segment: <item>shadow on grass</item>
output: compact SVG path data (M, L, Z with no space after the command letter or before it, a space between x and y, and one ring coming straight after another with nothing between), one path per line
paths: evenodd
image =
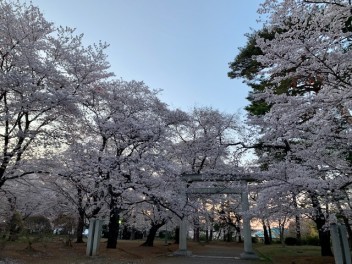
M255 245L255 249L261 257L267 260L272 262L274 264L284 264L282 263L289 264L334 264L335 262L333 257L320 257L320 246L293 246L271 245L266 245L260 244L262 245Z

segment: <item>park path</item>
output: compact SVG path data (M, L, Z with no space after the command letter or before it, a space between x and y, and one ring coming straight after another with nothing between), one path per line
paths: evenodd
M270 263L264 261L260 259L256 260L244 260L240 259L240 255L243 251L243 248L239 247L226 247L218 245L207 244L200 248L198 248L192 251L192 255L187 257L185 256L172 256L172 254L151 259L150 262L145 262L148 264L231 264L259 264Z

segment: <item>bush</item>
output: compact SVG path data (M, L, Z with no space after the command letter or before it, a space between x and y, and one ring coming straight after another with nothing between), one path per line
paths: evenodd
M286 237L285 240L285 244L289 246L297 245L297 239L294 237Z
M22 217L19 212L14 212L8 224L9 236L9 240L14 241L18 239L19 238L19 234L21 233L23 229L23 224Z
M73 217L68 215L62 214L61 214L53 221L54 229L54 234L61 235L71 235L74 233L76 226L76 219Z
M172 232L171 231L167 231L163 230L159 232L159 238L164 239L166 234L167 234L167 238L170 239L171 239L172 235Z
M318 236L309 236L305 239L304 243L307 245L319 246L320 245L319 238Z
M29 234L47 234L52 232L52 230L50 222L46 217L42 216L31 216L24 220L24 222L25 226Z

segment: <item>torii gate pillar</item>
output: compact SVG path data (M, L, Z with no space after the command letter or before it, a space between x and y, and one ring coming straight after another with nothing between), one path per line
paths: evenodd
M258 257L253 250L252 243L251 232L250 219L250 215L244 213L243 218L243 227L244 247L244 252L240 255L242 259L257 259ZM244 189L241 194L242 211L244 212L248 212L249 208L248 193L247 182L245 182L244 187Z
M187 221L187 216L184 215L182 219L180 219L180 223L179 238L179 248L175 253L174 251L173 255L182 256L189 256L193 253L191 251L187 250L187 236L188 232Z
M244 247L244 252L239 256L243 259L258 259L258 257L253 250L251 234L251 230L250 221L251 217L248 213L249 209L248 192L248 180L250 180L250 177L245 177L248 179L238 179L238 175L231 176L232 180L240 180L242 187L240 191L232 188L191 188L180 194L187 199L187 193L196 194L241 194L241 200L243 216L243 225ZM188 232L187 227L187 217L183 216L181 220L180 229L180 233L179 250L173 253L176 255L180 255L187 256L191 255L191 252L187 250L187 236ZM189 182L201 182L206 180L215 181L224 181L224 180L221 174L217 175L207 175L193 174L183 175L185 181Z

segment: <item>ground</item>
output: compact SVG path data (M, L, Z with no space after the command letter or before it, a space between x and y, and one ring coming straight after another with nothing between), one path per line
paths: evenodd
M80 244L72 243L72 246L67 246L62 239L54 238L43 242L38 242L33 244L33 249L27 249L28 244L24 241L20 242L3 242L0 246L0 264L48 264L59 264L63 263L78 264L88 263L95 264L110 264L114 263L127 264L164 264L183 263L181 264L194 263L244 263L249 264L256 263L267 264L265 263L284 264L334 264L333 258L325 258L319 257L319 247L286 247L284 248L280 245L267 246L259 245L255 245L255 250L261 259L254 261L240 260L239 255L243 249L243 244L219 242L213 242L210 244L189 242L188 246L189 250L193 252L193 257L170 257L170 255L178 249L178 246L170 242L167 246L163 240L158 240L153 248L139 246L144 241L134 241L118 240L118 249L106 249L106 241L102 241L99 251L99 256L89 257L85 255L86 248L86 244Z

